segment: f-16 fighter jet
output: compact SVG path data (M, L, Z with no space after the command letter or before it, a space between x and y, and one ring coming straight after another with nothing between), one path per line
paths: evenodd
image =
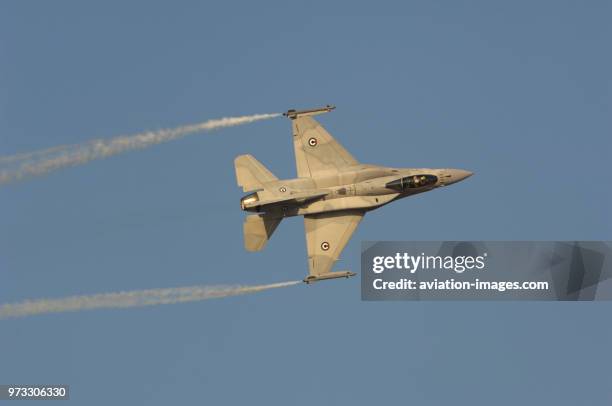
M469 171L457 169L394 168L360 163L311 116L329 112L336 107L329 105L323 108L299 111L290 110L283 114L291 120L297 172L297 178L280 180L251 155L239 155L235 160L237 182L244 192L252 192L241 199L241 209L255 214L247 215L243 228L245 248L249 251L258 251L262 250L283 218L303 215L306 235L309 274L303 281L309 283L322 280L354 276L353 272L331 272L334 264L366 213L396 200L458 182L472 175Z

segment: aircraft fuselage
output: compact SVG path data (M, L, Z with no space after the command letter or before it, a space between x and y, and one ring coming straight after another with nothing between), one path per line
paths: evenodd
M371 165L357 165L338 172L313 178L299 178L278 180L264 184L262 190L244 197L241 202L242 209L250 212L265 213L282 217L286 217L355 209L369 211L401 198L425 192L455 183L471 176L471 172L459 169L445 169L413 168L397 169Z

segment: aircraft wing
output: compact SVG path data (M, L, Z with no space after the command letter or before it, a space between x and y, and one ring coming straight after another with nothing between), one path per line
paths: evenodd
M345 210L343 211L330 212L304 216L306 238L307 244L309 271L309 276L305 281L310 280L327 279L331 277L331 269L354 232L366 212L355 210Z
M337 173L340 168L347 166L358 164L358 161L339 143L314 119L309 116L303 116L298 113L292 120L292 128L296 161L297 173L297 177L314 177Z

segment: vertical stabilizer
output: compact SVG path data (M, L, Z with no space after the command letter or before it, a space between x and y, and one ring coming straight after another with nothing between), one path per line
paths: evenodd
M245 249L249 251L259 251L264 249L268 241L282 219L282 217L275 217L264 215L250 215L245 218L243 226L244 241Z

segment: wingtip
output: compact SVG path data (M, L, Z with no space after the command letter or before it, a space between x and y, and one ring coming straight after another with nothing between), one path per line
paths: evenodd
M297 118L301 116L311 116L330 112L337 107L334 105L327 104L326 106L319 108L310 109L302 110L290 109L286 112L281 114L291 119Z

